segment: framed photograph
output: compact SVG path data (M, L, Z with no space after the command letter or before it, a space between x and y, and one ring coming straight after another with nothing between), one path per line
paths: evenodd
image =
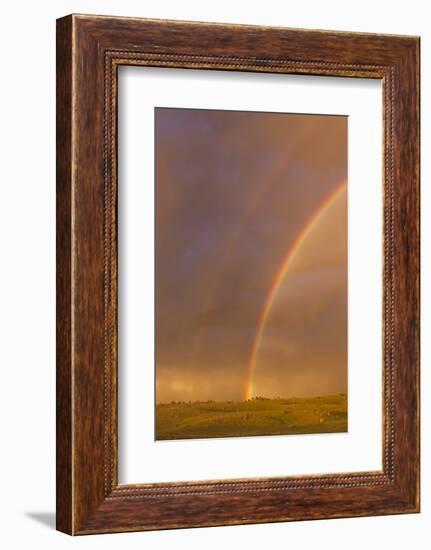
M99 533L419 512L419 38L415 37L78 15L57 20L57 529L72 535Z

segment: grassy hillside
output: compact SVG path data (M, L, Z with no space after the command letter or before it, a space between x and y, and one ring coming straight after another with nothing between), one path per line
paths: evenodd
M314 433L347 432L347 398L345 394L305 398L275 399L257 398L247 401L205 402L156 404L156 440L268 435L305 434Z

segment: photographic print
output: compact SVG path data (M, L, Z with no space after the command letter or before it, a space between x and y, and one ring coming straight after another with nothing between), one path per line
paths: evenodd
M348 117L339 115L299 114L157 107L155 111L156 266L155 270L156 382L155 440L347 432L347 256L347 139Z

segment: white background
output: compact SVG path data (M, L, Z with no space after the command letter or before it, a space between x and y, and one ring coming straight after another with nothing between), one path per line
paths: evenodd
M121 67L119 75L119 434L119 481L125 483L266 477L320 473L382 470L381 401L382 267L382 149L382 89L380 81L345 78L331 78L204 71L191 71L138 67ZM349 170L348 179L349 238L348 325L348 433L268 437L226 438L174 441L154 441L154 269L154 106L169 107L265 111L348 115ZM364 227L364 211L368 221ZM364 394L368 404L364 408Z
M71 12L111 14L359 31L414 34L422 37L422 151L431 151L430 95L431 35L427 2L386 0L357 2L304 0L300 3L268 1L261 3L241 2L163 1L140 2L129 0L27 2L17 1L2 5L2 85L0 89L0 124L2 160L0 214L1 277L0 294L2 379L0 405L1 431L1 495L0 499L1 543L4 548L28 548L61 549L67 547L92 548L213 548L241 546L256 549L274 544L278 547L353 549L387 547L392 549L427 548L430 540L425 540L431 521L430 383L431 339L426 337L431 329L431 213L430 166L427 156L423 155L422 180L422 327L423 331L422 356L423 405L422 410L422 515L338 520L85 537L72 539L53 530L54 497L55 323L54 293L55 231L55 18Z

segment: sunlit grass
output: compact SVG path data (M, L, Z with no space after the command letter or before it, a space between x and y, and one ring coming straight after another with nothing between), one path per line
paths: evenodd
M248 436L301 434L347 432L347 396L343 394L334 395L309 398L271 399L259 397L244 401L173 403L156 405L156 439L158 440Z

